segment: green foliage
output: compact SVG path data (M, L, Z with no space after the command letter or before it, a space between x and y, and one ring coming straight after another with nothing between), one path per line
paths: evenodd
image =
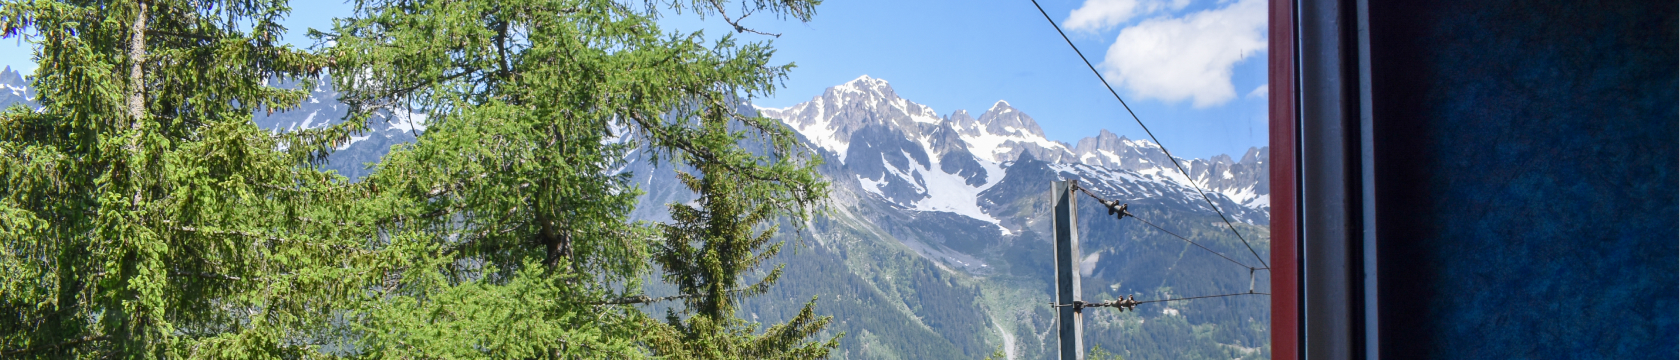
M290 12L283 2L117 2L6 1L0 8L0 29L8 38L32 33L41 70L34 76L42 111L12 108L0 122L0 325L0 358L424 357L809 358L825 356L838 340L808 341L829 323L808 306L789 322L762 329L734 317L735 302L773 285L780 268L743 287L742 279L779 251L766 225L778 217L803 217L828 191L790 131L778 122L733 111L740 100L769 93L792 65L771 66L769 45L659 32L654 12L611 1L358 1L356 16L338 21L316 54L277 44L278 19ZM316 167L331 150L390 111L427 113L430 127L415 143L396 147L363 180L354 182ZM680 175L702 199L697 206L673 205L673 225L629 222L639 189L617 170L633 148L698 171ZM269 86L268 80L329 75L352 110L340 125L275 134L255 127L251 114L295 107L305 94ZM646 7L727 15L762 11L807 21L817 1L649 2ZM639 294L652 257L678 286L686 309L656 321L634 305L654 300Z
M1123 360L1123 356L1109 352L1106 350L1102 349L1100 345L1094 345L1089 351L1085 359L1092 360Z
M33 78L41 111L12 107L0 119L0 244L0 358L122 357L213 357L220 353L258 351L278 356L297 352L288 342L310 338L325 321L316 311L349 289L334 281L350 269L339 266L356 240L315 221L324 205L342 199L346 192L330 189L336 178L305 167L333 142L360 127L353 124L275 136L250 125L254 112L295 106L304 94L265 86L264 79L309 76L325 66L325 58L275 43L281 30L275 21L287 11L282 3L258 2L219 4L179 1L94 3L47 1L0 3L0 30L7 38L32 33L39 70Z
M689 152L678 157L698 170L700 176L679 172L679 178L689 189L701 195L696 204L670 204L672 224L661 226L666 239L657 248L656 261L665 271L664 279L677 287L684 296L686 320L673 311L667 315L665 337L654 339L658 353L669 358L719 359L758 358L821 358L838 345L838 336L820 344L803 342L826 327L831 318L814 316L815 297L788 323L769 328L763 335L753 336L756 328L735 317L737 298L762 294L781 276L784 267L777 266L752 285L743 285L741 277L781 251L781 243L770 243L777 226L755 232L753 228L771 223L777 216L797 211L819 200L816 193L800 189L825 186L813 178L800 178L815 171L789 172L780 168L761 173L726 162L706 161L708 154ZM699 118L700 128L689 140L703 148L731 149L745 137L743 133L730 130L734 114L721 100ZM789 137L785 143L772 143L776 153L785 152L794 145ZM757 176L774 176L782 181L763 181ZM746 154L729 154L731 158L754 158ZM748 125L771 130L768 123ZM760 164L769 159L754 159L749 164Z

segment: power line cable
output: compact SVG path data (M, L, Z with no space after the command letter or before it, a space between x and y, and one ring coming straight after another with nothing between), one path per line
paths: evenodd
M1076 301L1071 304L1062 304L1050 303L1051 308L1060 307L1074 307L1076 310L1080 308L1111 307L1121 311L1135 310L1135 306L1143 304L1201 299L1249 295L1271 295L1268 293L1260 293L1251 291L1244 293L1236 293L1177 298L1138 301L1130 296L1125 297L1121 297L1111 301L1101 302L1090 302Z
M1143 223L1160 231L1168 234L1216 255L1231 262L1252 270L1260 269L1235 260L1219 252L1213 250L1177 234L1169 231L1156 224L1132 215L1131 217Z
M1031 0L1045 18L1065 40L1112 94L1122 105L1138 124L1155 143L1182 174L1186 176L1192 186L1216 212L1245 246L1263 266L1261 269L1270 270L1269 265L1235 228L1228 218L1222 211L1200 187L1176 159L1172 155L1117 93L1102 75L1060 28L1036 0Z
M1117 201L1106 200L1091 191L1075 184L1075 188L1108 207L1111 215L1118 214L1120 218L1130 217L1171 236L1178 238L1188 243L1227 260L1233 263L1251 270L1261 269L1243 263L1212 249L1195 242L1185 237L1169 231L1158 225L1138 217L1126 210L1126 204L1121 204Z
M1162 302L1180 301L1189 300L1210 298L1250 295L1271 295L1268 293L1248 292L1246 293L1238 293L1190 297L1182 298L1173 298L1141 301L1135 302L1139 304Z

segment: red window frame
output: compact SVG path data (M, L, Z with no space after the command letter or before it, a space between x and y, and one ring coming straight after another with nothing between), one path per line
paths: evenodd
M1269 95L1269 146L1271 197L1271 240L1270 244L1271 272L1271 335L1273 359L1299 359L1299 335L1298 260L1296 151L1297 145L1295 80L1294 11L1294 0L1270 0L1269 5L1268 91Z

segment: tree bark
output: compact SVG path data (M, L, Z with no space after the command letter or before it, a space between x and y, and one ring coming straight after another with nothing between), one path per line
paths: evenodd
M138 10L131 28L131 37L129 45L129 58L131 63L129 78L129 91L127 96L128 116L130 123L131 135L127 148L132 158L139 150L139 145L145 112L143 64L146 58L146 34L148 18L148 4L142 1L138 5ZM131 205L138 207L142 199L142 192L137 185L134 191ZM139 177L135 170L139 164L130 163L131 181L136 181Z
M144 2L140 2L135 20L131 27L131 37L129 45L129 57L131 62L129 78L129 92L127 97L128 113L131 130L138 130L142 127L141 122L144 113L143 66L146 56L146 41L145 37L148 19L148 5Z

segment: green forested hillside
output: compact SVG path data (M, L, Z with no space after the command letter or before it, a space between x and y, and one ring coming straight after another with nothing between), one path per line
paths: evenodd
M998 210L1018 210L1021 215L1004 221L1020 223L1022 232L1004 235L989 223L949 213L931 213L896 208L859 192L845 181L845 167L830 164L822 168L838 185L826 211L818 214L805 232L784 231L780 236L799 248L776 258L788 264L782 281L766 296L746 301L743 309L760 320L784 319L804 298L819 297L819 313L835 316L833 330L847 333L833 357L852 359L978 359L1003 346L1016 359L1052 359L1056 334L1050 309L1052 262L1045 225L1049 181L1071 175L1029 157L1009 165L1007 176L981 196ZM1090 198L1080 198L1082 251L1099 256L1084 282L1083 294L1087 300L1106 300L1125 294L1142 299L1248 292L1248 270L1132 220L1116 220ZM1107 308L1089 309L1086 318L1086 343L1132 359L1269 359L1267 297L1255 295L1138 306L1138 311L1123 313ZM1205 205L1178 199L1147 196L1130 200L1133 213L1239 260L1250 260L1246 249ZM1239 224L1239 230L1263 251L1269 234L1262 218L1258 225ZM928 253L971 254L986 266L966 267ZM651 203L654 194L669 194L654 180L643 203ZM1254 289L1263 293L1268 287L1268 276L1258 272ZM657 169L632 166L637 171L657 173ZM678 193L661 201L682 201ZM933 251L917 251L916 247L937 248Z

